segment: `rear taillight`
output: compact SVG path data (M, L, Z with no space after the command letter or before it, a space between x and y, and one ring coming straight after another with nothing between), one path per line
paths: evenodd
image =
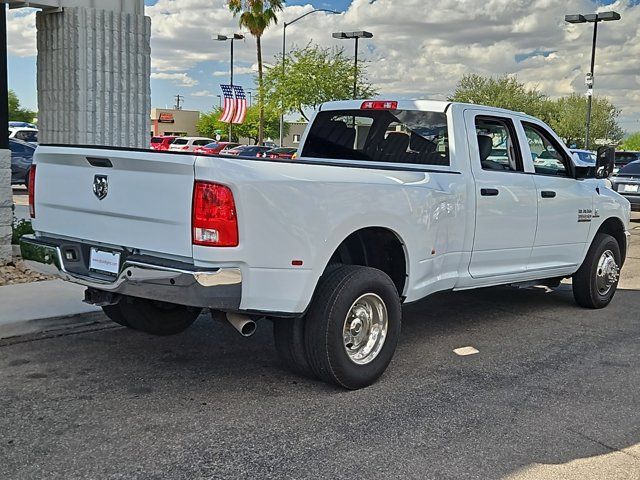
M238 229L236 211L233 193L228 187L213 183L196 181L194 187L192 211L192 221L193 245L225 247L233 247L238 246Z
M396 110L398 105L398 101L366 101L361 105L361 109L366 110Z
M35 192L36 170L36 165L31 165L28 176L28 190L29 210L31 218L35 218Z

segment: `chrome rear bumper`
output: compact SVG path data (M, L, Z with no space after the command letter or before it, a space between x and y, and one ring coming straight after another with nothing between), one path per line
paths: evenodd
M118 275L108 279L103 275L93 275L88 272L81 274L74 272L72 266L64 259L62 250L70 245L82 245L55 239L27 235L20 239L21 255L26 264L35 271L94 289L118 295L125 295L197 307L204 307L235 312L240 306L242 283L242 276L239 268L221 268L209 270L202 270L185 263L168 261L160 258L138 255L130 255L124 259Z

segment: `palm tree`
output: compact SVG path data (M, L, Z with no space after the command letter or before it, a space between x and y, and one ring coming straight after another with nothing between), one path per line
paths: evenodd
M276 12L283 9L283 0L272 0L268 1L260 0L227 0L228 6L234 16L240 14L239 25L247 29L256 39L258 67L259 109L260 107L259 118L258 146L262 144L264 135L264 112L263 77L263 68L261 42L261 37L268 26L273 23L277 23L277 19Z

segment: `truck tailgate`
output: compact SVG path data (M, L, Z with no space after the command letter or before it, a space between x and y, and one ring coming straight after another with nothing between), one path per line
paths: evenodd
M192 257L191 226L191 210L195 157L188 155L156 153L143 151L91 148L40 146L36 153L35 230L42 233L73 238L110 245L132 248L182 257ZM99 198L104 192L101 185L94 193L94 183L107 183L106 197Z

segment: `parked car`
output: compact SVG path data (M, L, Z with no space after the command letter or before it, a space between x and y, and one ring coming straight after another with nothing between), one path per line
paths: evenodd
M31 123L18 121L9 121L8 124L9 127L26 127L30 128L37 129L36 125Z
M169 151L193 152L196 147L204 146L215 141L209 138L203 137L178 137L171 143L169 147Z
M195 149L193 153L214 154L225 153L229 150L238 146L238 143L228 142L213 142Z
M37 144L38 140L38 128L22 127L9 127L9 138L13 138L34 144Z
M11 154L11 185L23 184L28 186L29 174L29 170L32 164L34 152L36 148L31 144L14 138L9 138L9 147Z
M627 199L630 202L632 211L640 211L640 160L636 160L621 167L617 173L610 177L612 188Z
M151 149L159 151L167 151L174 140L179 137L173 136L155 136L151 138L150 145Z
M267 151L262 155L266 158L279 159L291 159L296 152L298 148L284 147L279 147Z
M633 161L640 160L640 152L634 151L615 151L615 163L614 174L618 172L620 168L624 166Z
M570 151L547 125L532 116L496 108L450 102L354 100L322 104L309 123L297 162L241 157L184 156L108 147L40 146L36 154L29 197L35 235L21 237L23 259L32 267L86 287L85 301L102 307L111 320L130 328L157 335L175 334L189 327L206 307L216 318L228 320L243 336L254 332L256 319L272 319L276 349L283 363L292 369L352 390L370 385L383 374L393 357L401 330L402 304L415 302L437 292L513 284L558 286L563 278L571 278L575 303L586 308L603 308L612 301L627 252L630 220L629 201L605 186L600 175L613 168L613 150L603 151L593 169L574 165ZM82 161L86 158L108 158L108 165ZM556 159L536 167L533 156Z
M230 155L236 155L252 157L261 157L263 154L271 149L270 147L261 146L253 145L243 145L230 149L224 153Z
M587 166L595 166L596 162L596 155L593 151L578 149L570 149L570 151L578 161Z

